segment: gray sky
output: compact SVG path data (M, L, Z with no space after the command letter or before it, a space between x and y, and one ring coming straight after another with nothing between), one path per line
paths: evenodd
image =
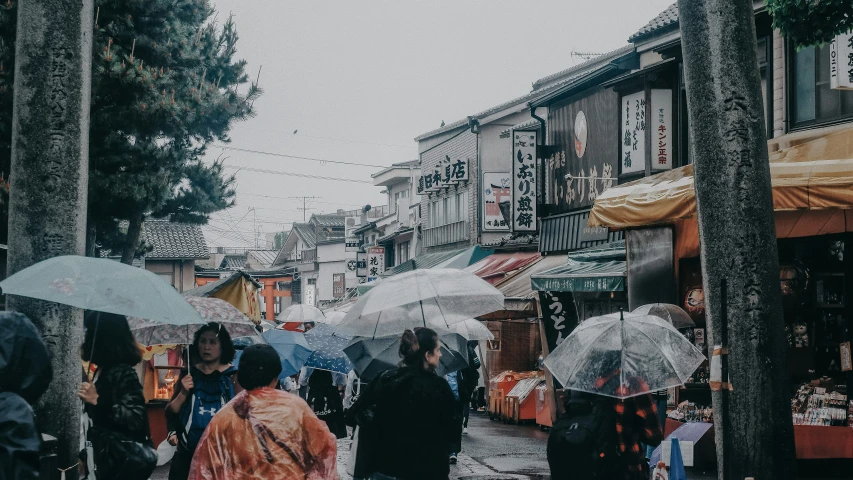
M673 0L636 0L436 1L367 1L213 0L221 20L233 12L240 37L237 56L246 59L253 79L261 66L260 82L266 93L255 103L257 117L234 126L231 147L321 159L385 166L417 158L415 136L503 102L528 93L534 80L579 63L571 51L604 53L626 44L628 37L671 4ZM228 166L350 179L345 182L239 170L236 207L214 215L205 233L210 246L253 246L255 225L262 233L289 229L289 222L302 221L301 200L268 197L320 196L309 203L309 214L385 203L381 188L353 180L370 181L370 174L380 169L261 155L231 150L226 152ZM212 157L222 152L211 149Z

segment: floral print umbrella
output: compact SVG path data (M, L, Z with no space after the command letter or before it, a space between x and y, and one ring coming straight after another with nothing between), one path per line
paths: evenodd
M232 338L259 335L254 323L238 309L227 302L214 297L185 297L186 301L195 309L203 321L187 325L167 325L140 318L129 318L128 322L138 342L143 345L174 344L191 344L195 333L203 324L210 322L216 322L226 329Z

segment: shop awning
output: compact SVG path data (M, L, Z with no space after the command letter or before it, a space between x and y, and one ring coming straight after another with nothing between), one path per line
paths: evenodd
M534 298L536 294L531 287L531 276L541 273L566 264L567 260L566 255L552 255L541 257L536 263L532 264L523 270L512 276L505 278L494 286L504 294L506 300L530 300Z
M400 264L386 271L383 277L387 277L417 269L440 268L453 268L460 269L465 268L472 264L493 253L494 249L485 249L479 246L472 246L448 251L423 254Z
M494 251L493 249L483 248L479 246L473 246L465 249L460 253L429 268L448 268L463 269L478 262L492 254ZM423 269L427 267L419 267Z
M466 271L478 276L493 285L498 283L505 278L515 272L537 261L541 255L537 252L515 252L513 253L501 253L493 254L464 269Z
M811 141L774 152L770 156L770 165L774 207L777 212L813 210L853 209L853 129L846 129ZM594 204L589 219L589 225L621 229L659 224L671 224L678 220L695 216L696 206L693 182L693 166L690 165L608 189L599 195Z
M531 276L531 289L537 291L568 292L609 292L626 290L626 277L625 242L621 241L586 250L575 252L569 255L567 263Z

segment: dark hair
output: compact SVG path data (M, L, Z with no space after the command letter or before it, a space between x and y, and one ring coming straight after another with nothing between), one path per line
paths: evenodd
M142 358L141 352L125 317L116 314L92 311L86 311L84 318L85 336L80 352L82 360L92 362L100 368L123 364L134 366L141 362Z
M403 334L400 341L399 354L402 359L402 364L411 367L424 368L424 364L426 360L426 353L434 351L439 344L437 333L429 328L419 327L413 330L406 330Z
M214 332L220 343L220 364L229 364L234 360L235 354L235 348L231 337L226 328L217 322L209 322L201 327L195 332L191 349L192 353L198 358L198 347L201 335L207 332Z
M333 386L333 381L332 372L325 370L315 370L311 374L308 379L308 387L315 389L320 389Z
M269 385L274 379L278 378L282 371L281 359L275 349L271 346L267 344L259 344L249 346L243 350L240 359L238 369L238 381L241 387L248 391Z

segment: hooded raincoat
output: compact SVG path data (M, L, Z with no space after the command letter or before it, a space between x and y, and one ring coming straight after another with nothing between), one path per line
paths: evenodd
M0 480L26 480L39 478L39 455L41 444L41 436L36 427L32 406L47 389L52 379L52 370L50 357L48 351L37 330L27 317L19 313L0 313Z
M189 480L273 479L337 480L338 476L336 464L336 439L323 421L319 420L303 399L286 392L270 388L261 388L241 392L218 413L211 420L196 449L190 473Z

